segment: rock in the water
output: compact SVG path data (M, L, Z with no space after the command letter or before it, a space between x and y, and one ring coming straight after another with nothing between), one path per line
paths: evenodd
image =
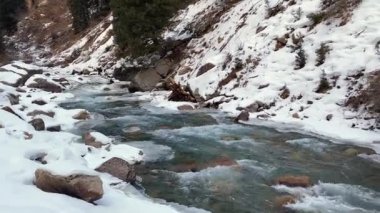
M189 111L194 110L194 107L190 105L180 105L182 106L178 106L177 109L181 111Z
M283 196L276 197L274 202L276 207L279 208L281 208L289 204L294 204L296 202L296 198L294 196L290 195L281 195Z
M93 136L89 131L88 133L86 133L83 137L85 144L85 145L90 146L97 148L101 148L106 145L109 145L109 143L105 143L101 141L97 140L97 138Z
M245 111L243 111L235 118L235 122L242 121L249 121L249 112L244 110Z
M29 122L35 129L37 131L41 131L45 130L45 124L43 120L39 118L35 119L33 119L33 120Z
M332 120L333 116L333 114L330 114L326 116L326 120L328 121Z
M82 111L80 112L72 117L74 118L72 119L81 120L87 120L91 118L90 115L90 113L86 111Z
M355 148L349 148L345 150L344 151L344 155L350 157L354 157L360 154L364 154L369 155L375 154L377 153L373 150L368 148L361 147L357 147Z
M122 159L115 157L114 157L104 163L99 167L95 170L103 173L107 173L124 181L128 182L132 182L132 183L136 181L136 174L134 166L130 164L126 161Z
M27 116L31 116L33 117L39 115L45 115L53 118L55 116L55 112L49 111L50 112L46 112L41 110L35 110L33 111L28 113Z
M54 175L48 171L40 169L35 171L35 179L34 183L37 187L43 191L47 192L64 194L73 197L78 198L91 203L102 198L103 194L103 184L100 178L96 176L83 175L81 174L66 176Z
M289 187L308 187L312 185L311 182L310 177L306 176L296 176L289 175L280 177L276 180L276 184L285 185Z
M42 105L46 105L48 103L43 100L39 99L40 100L35 100L31 102L34 104L36 104L42 106Z
M60 85L50 82L45 79L41 78L37 78L33 80L35 81L27 86L30 88L35 88L43 90L48 92L57 93L61 93L62 91L62 87Z

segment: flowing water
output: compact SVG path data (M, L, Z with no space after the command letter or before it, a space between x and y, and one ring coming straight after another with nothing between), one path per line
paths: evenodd
M94 120L83 122L73 132L80 135L89 130L94 130L115 138L120 143L125 143L142 149L146 156L145 163L138 167L138 175L142 177L141 189L150 197L199 208L218 213L272 212L380 212L380 165L355 155L356 152L369 152L369 150L349 145L338 145L324 139L292 132L283 133L267 127L238 125L234 123L222 113L215 111L202 111L184 112L170 111L152 106L149 102L140 100L141 95L120 93L96 92L97 84L72 90L77 98L61 104L66 108L84 108L96 115ZM296 175L308 175L315 185L308 188L292 188L274 185L274 179L287 174ZM290 205L290 209L281 209L275 206L276 197L292 193L298 199L297 203Z

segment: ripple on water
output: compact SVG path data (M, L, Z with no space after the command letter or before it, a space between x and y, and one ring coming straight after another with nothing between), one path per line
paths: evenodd
M301 147L312 151L315 152L321 153L327 150L328 146L328 144L319 140L315 138L300 138L302 139L289 140L285 142L293 145Z
M277 191L289 193L299 198L299 199L295 204L291 204L286 207L299 211L314 212L337 212L358 213L371 212L375 213L380 211L380 193L363 187L345 184L321 183L320 183L312 187L306 189L304 188L292 188L281 185L273 186Z
M163 145L155 144L154 142L150 141L140 141L136 142L129 142L128 145L138 148L142 150L144 154L144 161L147 162L154 162L165 161L173 159L174 157L175 152L170 147Z

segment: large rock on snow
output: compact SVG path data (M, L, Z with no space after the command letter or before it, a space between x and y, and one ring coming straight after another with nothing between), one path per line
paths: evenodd
M37 131L41 131L45 130L45 124L43 120L39 118L35 119L34 119L29 122L35 129Z
M97 148L100 148L104 146L109 145L111 144L112 140L102 134L95 132L87 132L83 137L85 144L85 145L90 146Z
M136 176L135 167L124 160L120 158L115 157L105 162L99 167L95 170L103 173L107 173L124 181L128 182L132 182L132 183L136 181Z
M35 78L32 83L28 84L27 86L30 88L35 88L43 90L49 92L56 93L60 93L63 91L62 87L58 84L51 82L43 78Z
M103 184L100 178L96 176L92 176L80 174L73 175L67 176L54 175L48 171L40 169L35 171L35 179L34 183L37 187L43 191L47 192L64 194L73 197L81 199L88 202L93 202L102 198L103 194Z

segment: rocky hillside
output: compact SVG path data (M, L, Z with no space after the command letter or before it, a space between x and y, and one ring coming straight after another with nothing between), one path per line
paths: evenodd
M13 54L12 58L51 67L58 67L65 68L69 71L75 71L82 72L83 70L94 71L99 67L106 68L109 62L115 63L113 38L112 33L112 18L111 14L98 17L92 20L89 27L85 30L79 33L75 33L72 27L73 19L69 9L67 0L60 1L56 0L38 0L28 1L28 10L24 17L18 24L18 30L13 36L8 38L8 50Z
M378 132L379 127L379 106L378 99L379 87L380 49L379 24L380 6L376 0L269 0L263 1L241 0L200 0L186 9L173 19L174 25L164 33L164 38L172 40L189 40L174 74L175 80L189 91L195 98L206 106L216 107L229 112L247 111L254 118L297 124L306 124L305 129L327 135L349 139L363 139L360 133L362 129ZM342 131L346 132L355 131L349 136L343 136Z

